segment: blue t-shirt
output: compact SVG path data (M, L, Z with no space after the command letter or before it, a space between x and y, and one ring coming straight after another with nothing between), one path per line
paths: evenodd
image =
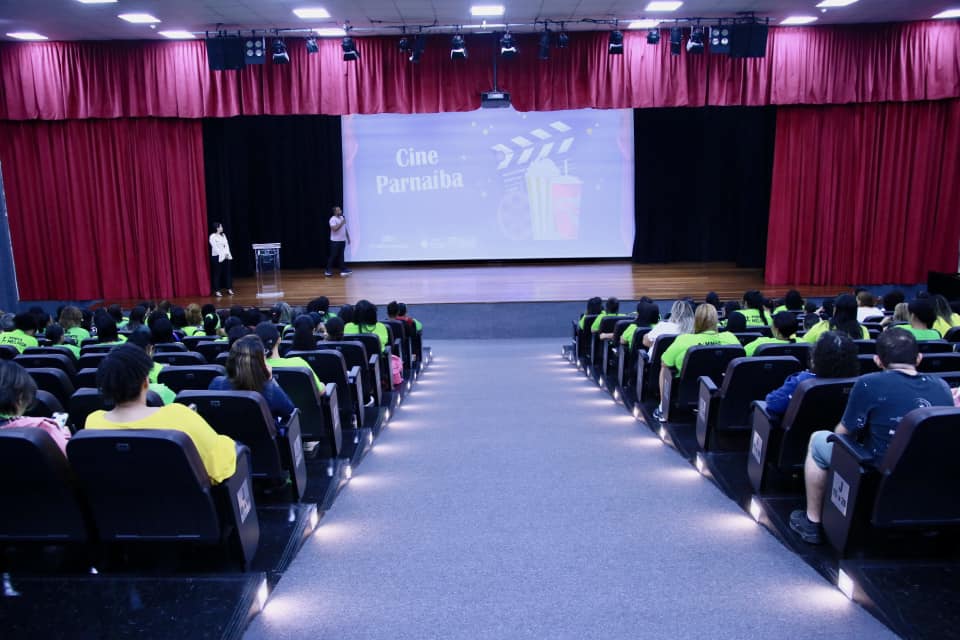
M772 416L778 418L782 418L786 411L798 385L805 380L815 378L815 374L807 370L790 375L786 380L781 387L771 392L767 395L765 400L768 413Z
M867 450L879 457L884 454L903 416L915 409L933 406L954 406L950 388L942 378L926 374L910 375L901 371L891 370L861 376L852 388L846 409L841 422L845 428L857 435Z
M293 413L295 406L287 395L274 379L269 379L260 393L265 399L274 418L279 418L285 420ZM208 388L211 390L224 390L229 391L234 389L228 377L224 376L218 376L211 381Z

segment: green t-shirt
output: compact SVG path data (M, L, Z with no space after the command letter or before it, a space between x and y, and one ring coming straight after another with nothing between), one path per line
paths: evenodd
M389 342L389 333L384 323L378 322L372 328L368 325L363 326L363 332L358 324L351 322L344 325L344 335L354 335L362 333L373 333L379 337L381 342L381 351Z
M941 340L941 335L935 329L918 329L908 325L905 326L899 327L913 334L917 341Z
M591 332L595 333L599 331L601 321L604 317L610 315L614 315L608 313L605 311L601 311L595 318L591 327Z
M830 320L821 320L820 322L811 327L801 339L811 344L815 344L822 334L830 330ZM862 339L870 339L869 330L861 325Z
M158 384L158 378L159 372L163 369L165 365L161 363L154 362L153 367L148 376L149 382L152 384Z
M124 344L127 340L127 336L119 335L117 340L109 342L101 342L98 344L105 345L119 345Z
M82 345L83 340L89 339L91 336L90 332L81 327L73 327L64 331L64 336L74 339L77 345Z
M299 357L278 357L276 358L267 358L266 361L269 366L274 367L300 367L308 369L312 374L317 387L322 395L324 391L324 385L320 380L315 372L305 360Z
M13 331L0 334L0 344L10 345L17 349L21 354L27 347L37 347L39 343L35 337L24 332L21 330L17 329Z
M59 344L52 346L64 347L70 350L70 352L74 355L75 359L79 359L81 355L81 349L79 346L70 344Z
M637 324L630 324L624 331L621 335L621 343L626 344L632 344L633 337L636 332L637 328Z
M185 336L200 336L204 335L204 328L201 326L189 326L181 328Z
M158 383L149 383L149 390L156 392L160 397L164 404L164 405L168 405L174 402L176 397L176 393L164 384Z
M682 334L677 336L674 341L663 354L661 359L663 365L676 369L679 377L686 352L692 347L703 345L716 345L729 344L740 345L739 341L733 333L725 332L709 331L695 334Z
M760 337L745 345L744 349L747 356L754 356L756 351L761 345L768 344L790 344L790 340L783 340L776 338Z
M739 313L745 317L747 326L770 326L772 318L770 314L764 311L764 315L766 322L760 315L760 311L756 309L745 309L736 310L734 313Z

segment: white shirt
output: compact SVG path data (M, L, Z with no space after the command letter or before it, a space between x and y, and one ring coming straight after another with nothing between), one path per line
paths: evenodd
M883 310L875 307L858 307L857 312L857 318L858 322L863 322L866 318L876 316L883 316L884 314Z
M209 240L212 250L212 256L218 257L220 262L227 260L232 260L232 256L230 252L229 244L225 234L214 233L210 235Z
M338 229L335 230L332 228L345 222L344 216L334 216L330 218L329 223L331 229L331 233L330 237L331 241L346 241L347 237L346 235L347 231L346 224L344 224Z
M679 325L670 321L660 321L643 337L653 343L659 335L680 335L681 329Z

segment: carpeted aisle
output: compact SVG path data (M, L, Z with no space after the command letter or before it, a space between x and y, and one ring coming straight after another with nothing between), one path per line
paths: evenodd
M433 341L434 363L279 584L263 613L253 621L246 638L410 638L893 638L885 627L844 597L731 503L713 486L559 357L559 340Z

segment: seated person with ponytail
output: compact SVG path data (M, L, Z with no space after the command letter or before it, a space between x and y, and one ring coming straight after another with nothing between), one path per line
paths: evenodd
M680 334L662 355L661 361L660 390L662 399L667 384L670 384L670 376L679 377L687 351L692 347L703 345L740 345L739 341L735 335L729 332L718 333L718 315L715 307L709 304L702 304L697 307L694 316L694 334ZM654 413L655 419L662 420L663 408L659 406Z
M151 429L176 430L185 433L193 442L212 483L219 483L233 475L236 470L236 452L234 440L226 436L218 434L201 416L184 405L176 403L157 408L146 406L146 395L149 388L148 378L153 362L142 349L131 344L123 344L112 349L98 367L97 384L103 396L114 403L115 407L109 411L98 410L89 415L85 425L85 429Z
M798 322L795 315L788 311L781 311L773 316L772 338L765 337L761 337L747 344L744 348L747 356L753 356L758 348L762 345L767 344L787 344L796 342L795 335L798 329Z
M754 290L746 291L743 298L743 308L734 312L743 315L746 319L747 328L768 326L771 324L771 320L765 309L765 300L761 292Z
M621 336L621 343L632 346L637 329L641 327L655 327L660 321L660 314L659 307L648 298L640 300L637 305L637 314L635 322L630 325L626 328Z
M385 324L377 320L377 307L369 301L364 299L357 302L353 309L353 316L352 321L348 322L344 325L344 335L366 334L371 333L377 335L380 340L381 351L387 346L389 346L389 334Z
M845 333L853 339L869 339L870 335L868 330L857 321L857 300L852 294L840 294L831 306L828 300L824 300L823 305L824 311L832 310L831 317L827 320L822 320L811 327L803 337L802 340L811 344L815 344L821 335L828 331L837 331Z

